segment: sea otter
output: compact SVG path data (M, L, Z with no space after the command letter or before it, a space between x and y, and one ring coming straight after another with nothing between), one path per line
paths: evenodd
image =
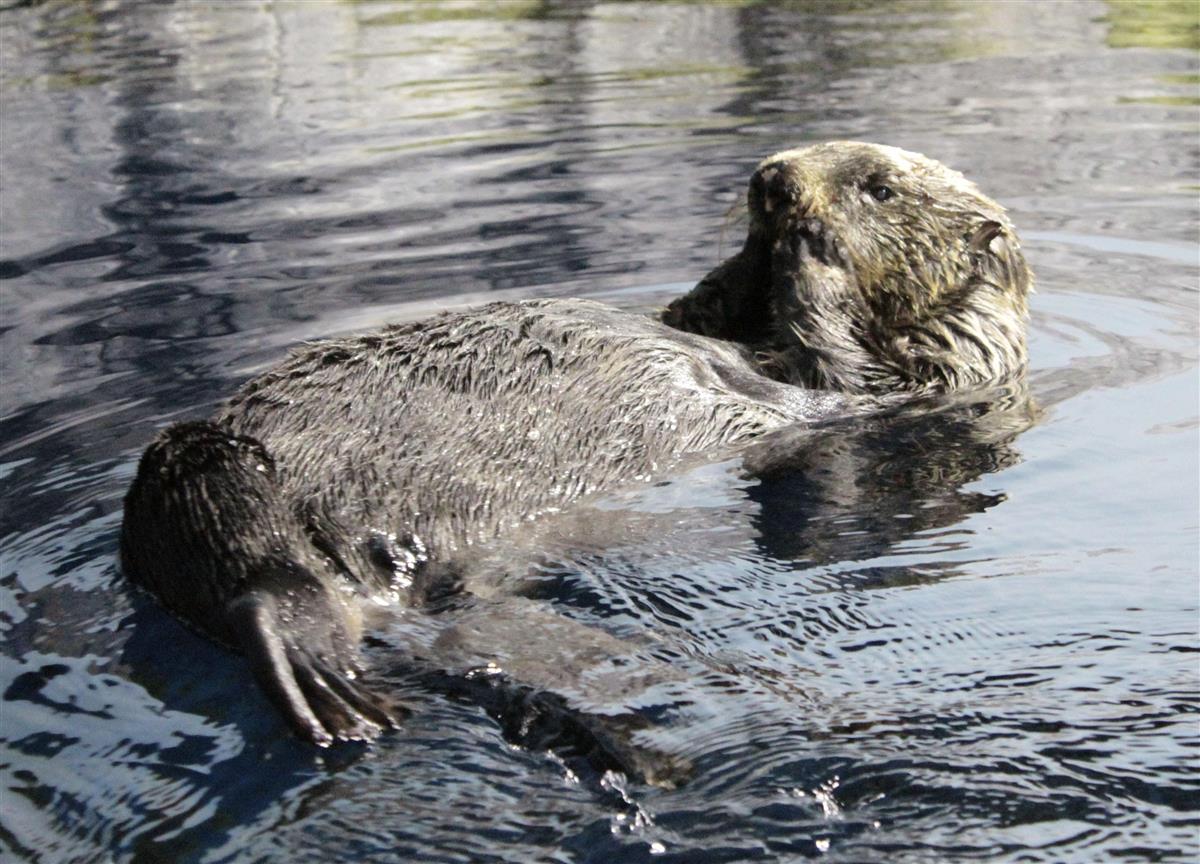
M746 198L750 229L743 249L654 318L579 299L502 303L299 348L286 362L246 383L212 420L178 424L163 431L145 452L126 500L120 552L125 574L188 623L245 654L263 688L299 737L318 743L369 738L395 723L401 709L355 680L360 599L389 594L420 604L454 588L454 577L487 542L594 492L659 476L686 454L727 454L773 431L847 414L866 414L910 396L982 386L1020 374L1026 361L1024 327L1031 276L1005 211L959 174L924 156L870 143L838 142L779 152L757 166Z

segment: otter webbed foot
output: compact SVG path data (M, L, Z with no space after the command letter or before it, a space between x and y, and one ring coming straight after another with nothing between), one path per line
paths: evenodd
M245 655L260 685L299 737L322 746L344 740L366 740L397 724L405 711L357 682L358 608L343 595L329 560L314 544L277 485L275 460L259 440L204 421L178 424L163 431L141 458L136 479L126 497L121 540L121 565L130 580L152 592L165 606L194 627Z
M464 673L450 672L437 668L425 668L416 672L414 679L427 689L480 707L499 725L504 737L509 743L531 751L549 751L573 769L586 769L601 775L611 771L618 772L633 780L664 788L676 788L692 776L692 765L685 759L633 741L635 733L649 726L649 722L636 713L602 715L572 706L564 696L513 679L506 675L485 667L468 670Z
M253 591L232 601L227 609L230 622L258 683L298 737L323 747L341 741L367 741L396 726L410 712L355 680L358 664L351 648L347 649L339 634L331 633L329 620L311 620L316 632L298 631L291 610L281 608L273 592Z

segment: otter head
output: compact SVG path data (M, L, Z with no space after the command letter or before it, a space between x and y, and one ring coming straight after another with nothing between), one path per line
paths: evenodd
M947 390L1004 379L1023 369L1026 358L1024 332L1031 276L1006 212L961 175L926 157L890 147L854 142L835 142L781 152L761 162L749 187L750 235L744 255L755 254L766 283L765 312L770 328L763 368L776 377L806 386L864 393L904 390Z

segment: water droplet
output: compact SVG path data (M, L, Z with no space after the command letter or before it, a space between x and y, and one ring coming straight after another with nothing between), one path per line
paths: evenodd
M833 794L840 784L840 778L835 776L811 791L813 796L821 807L825 818L832 818L840 815L841 810Z

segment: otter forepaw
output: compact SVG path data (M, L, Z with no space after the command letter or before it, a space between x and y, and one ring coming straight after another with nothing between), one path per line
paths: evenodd
M296 736L320 746L328 746L336 742L371 740L387 729L396 728L409 711L357 682L345 659L335 660L328 653L302 646L283 628L272 597L253 594L240 598L231 609L231 615L241 620L236 630L241 638L241 647L260 686L283 715ZM311 640L319 644L320 637Z

